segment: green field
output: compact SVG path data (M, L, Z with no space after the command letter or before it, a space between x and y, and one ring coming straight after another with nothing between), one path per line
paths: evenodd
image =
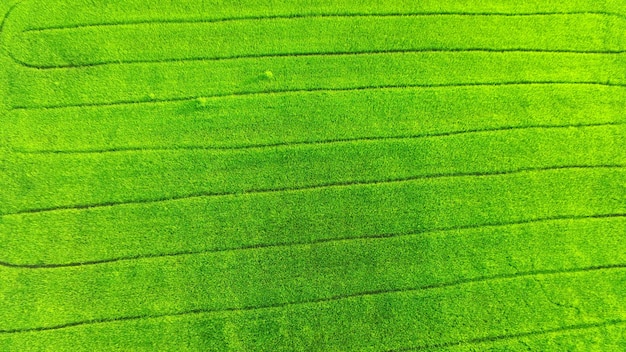
M221 0L0 0L0 56L0 351L349 351L626 351L626 0L439 1Z

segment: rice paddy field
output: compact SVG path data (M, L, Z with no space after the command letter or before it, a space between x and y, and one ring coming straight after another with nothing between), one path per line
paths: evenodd
M4 0L0 2L0 330L1 351L626 351L626 0L509 1L247 0Z

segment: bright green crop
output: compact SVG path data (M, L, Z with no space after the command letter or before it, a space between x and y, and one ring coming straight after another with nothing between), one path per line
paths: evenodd
M0 351L617 351L626 351L626 0L439 1L221 0L6 0L0 8Z

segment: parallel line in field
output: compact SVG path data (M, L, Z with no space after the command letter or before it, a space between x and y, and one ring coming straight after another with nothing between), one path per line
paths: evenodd
M325 183L315 185L272 188L251 189L235 192L200 192L168 197L127 201L119 201L51 207L46 207L24 210L11 213L0 214L0 217L45 213L59 211L68 211L89 210L127 205L137 205L203 198L224 197L232 197L263 194L276 194L334 188L349 188L357 186L373 186L398 183L403 183L420 180L427 180L447 178L458 178L465 177L469 178L492 177L525 173L532 173L565 170L589 170L612 169L624 169L626 165L620 164L605 164L601 165L572 165L541 167L531 167L509 170L470 172L439 173L381 180L357 181L359 180Z
M427 138L437 138L469 134L477 134L482 133L489 134L508 131L537 129L538 130L579 128L589 128L615 126L624 126L626 122L605 122L601 123L549 125L506 126L500 127L428 133L400 136L379 136L308 141L281 142L265 144L257 144L230 146L185 146L163 147L124 147L105 149L100 149L82 150L78 149L54 150L35 150L13 149L11 151L18 154L34 155L47 154L100 154L130 152L150 152L169 151L173 152L180 151L217 151L240 150L272 148L327 145L349 143L359 143L393 141L409 140Z
M626 218L626 213L613 213L611 214L602 214L571 216L555 216L515 221L457 226L443 227L426 230L419 230L396 233L387 233L349 237L321 239L304 242L287 242L277 243L255 244L247 246L232 248L222 248L198 250L173 252L169 253L147 254L88 261L66 263L60 264L18 264L0 261L0 266L11 268L24 269L50 269L78 267L150 259L197 255L213 253L231 252L295 247L317 245L329 243L334 243L349 242L361 240L365 241L433 234L465 230L474 230L486 228L495 228L531 224L537 224L545 222L599 220L622 218Z
M461 280L455 282L438 284L408 289L382 290L333 297L300 302L295 302L261 306L255 306L239 308L233 308L218 310L203 310L199 309L176 313L136 316L106 319L96 319L87 321L71 323L49 327L42 327L8 330L0 330L1 334L47 331L94 324L108 323L147 319L156 319L164 317L169 317L220 312L246 311L260 309L282 308L294 305L320 303L352 298L406 292L411 292L423 290L440 289L465 284L522 278L536 276L581 273L603 270L620 269L626 268L624 264L590 267L581 269L550 270L527 272L522 272L514 274L502 275L471 279ZM591 324L582 324L544 330L509 334L470 339L461 341L429 345L405 348L395 351L423 350L434 348L442 348L496 341L533 336L552 333L596 328L626 323L626 320L609 320L603 322ZM376 237L371 236L358 238L323 240L316 243L357 239L391 237L396 235L380 236ZM305 142L292 144L312 144L348 142L354 140L337 140L324 142ZM624 213L607 215L579 217L569 217L577 218L623 217ZM465 133L487 132L491 130L476 130L470 131L456 132L438 135L441 136ZM370 140L430 137L429 135L408 137L381 137ZM105 262L87 262L69 265L62 264L56 267L89 265ZM179 253L177 254L164 254L144 257L167 257L177 255L195 254L193 253ZM105 261L107 262L140 259L140 257L130 257ZM623 53L623 50L618 52L579 52L583 53L591 53L604 54ZM267 145L244 147L245 148L288 145L290 144L277 144L275 145ZM623 18L624 16L618 14L604 13L593 13L585 12L585 14L609 14ZM592 124L583 126L617 125L619 123L610 123L608 124ZM459 175L457 176L488 176L502 174ZM281 244L266 246L273 247L296 245L301 244ZM44 28L31 30L35 31L53 30L55 28ZM574 168L595 168L598 166L577 166ZM178 60L171 61L197 61L197 59ZM239 249L264 248L264 246L258 247L238 248ZM88 66L105 65L110 63L99 63ZM549 52L576 52L574 51L545 51ZM142 61L145 62L171 62L169 61ZM583 127L579 126L557 126L553 127ZM212 22L227 21L232 19L210 21ZM443 175L440 177L450 177L458 175ZM55 66L46 68L64 68L61 66ZM543 128L541 125L527 128ZM222 149L244 149L242 148L218 148ZM386 183L389 181L376 181L376 183ZM134 61L125 63L140 63L141 61ZM538 222L537 220L517 223ZM344 185L330 185L327 187L342 186ZM4 21L0 26L0 32L4 25ZM339 17L336 15L330 15L326 17ZM624 167L614 165L605 167ZM66 66L69 67L87 67L85 66ZM502 226L500 225L481 225L485 226ZM103 25L87 25L87 27ZM523 171L539 171L535 169ZM233 58L247 58L246 56ZM400 182L405 180L395 181L390 182ZM455 230L447 229L438 231ZM61 29L70 27L58 27ZM257 193L265 193L265 190ZM370 139L356 139L360 140L368 140ZM515 17L521 14L514 14ZM1 266L7 263L0 263ZM494 49L493 51L503 51ZM559 220L554 218L549 220ZM166 199L165 201L175 199ZM621 84L617 86L625 86Z
M552 12L523 12L519 13L509 12L475 12L441 11L439 12L411 12L401 13L397 12L381 13L363 13L353 12L340 14L326 13L294 14L280 15L228 17L211 19L202 18L194 19L153 19L130 21L123 21L100 23L84 24L62 25L46 27L27 27L21 32L36 32L57 31L87 28L146 25L151 24L194 24L227 22L248 21L263 21L281 19L336 18L356 18L360 17L369 18L404 17L453 16L484 17L529 17L552 16L571 16L584 15L614 17L621 19L626 19L625 15L619 13L604 11L572 11L560 12L556 11Z
M579 85L613 87L626 87L626 83L583 81L510 81L506 82L447 83L435 84L414 84L392 85L380 85L362 86L343 88L325 88L291 89L260 91L239 92L201 96L192 96L176 98L143 100L121 100L109 102L101 102L51 105L33 106L13 106L10 110L48 110L74 108L99 107L106 107L128 105L132 105L155 104L177 102L192 101L201 98L213 99L226 98L232 98L252 96L282 95L296 93L323 92L335 92L382 90L400 90L422 88L427 89L446 88L469 87L490 87L535 85L540 86L563 85Z
M192 58L153 59L143 60L113 60L90 63L74 64L40 65L35 65L19 59L11 52L7 51L9 57L19 65L28 68L40 70L59 70L76 69L105 66L156 64L189 63L196 62L214 62L256 59L291 58L345 56L357 56L382 55L432 53L462 53L466 52L489 53L498 53L502 54L511 53L565 54L596 55L602 55L621 54L626 53L626 50L587 50L553 49L537 49L515 48L503 49L481 48L424 48L422 49L402 49L374 50L323 52L295 52L264 54L253 54L222 56L215 56Z
M385 289L368 291L350 294L338 295L322 298L257 306L250 306L215 309L196 309L171 313L149 314L112 318L95 319L68 323L50 326L0 330L0 334L12 334L60 330L68 328L98 324L133 321L149 319L157 319L167 317L175 317L216 313L242 312L266 309L272 309L311 304L316 304L339 301L348 299L383 295L424 291L440 289L446 289L451 287L469 284L494 282L521 279L530 277L545 276L571 275L626 269L626 264L615 264L611 265L593 266L582 268L576 268L552 270L540 270L520 272L512 274L503 274L466 279L411 288Z
M419 351L454 347L487 343L492 343L509 340L559 333L563 333L582 330L588 330L596 328L602 328L617 325L621 325L626 324L626 319L613 319L597 323L580 324L550 329L524 332L491 336L481 337L451 342L426 345L389 350L389 352Z

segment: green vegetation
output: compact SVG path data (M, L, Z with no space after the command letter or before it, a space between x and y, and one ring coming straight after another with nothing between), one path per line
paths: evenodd
M263 1L24 0L1 3L0 114L0 351L483 351L625 351L626 347L626 13L625 0L527 1L331 1L327 0Z

